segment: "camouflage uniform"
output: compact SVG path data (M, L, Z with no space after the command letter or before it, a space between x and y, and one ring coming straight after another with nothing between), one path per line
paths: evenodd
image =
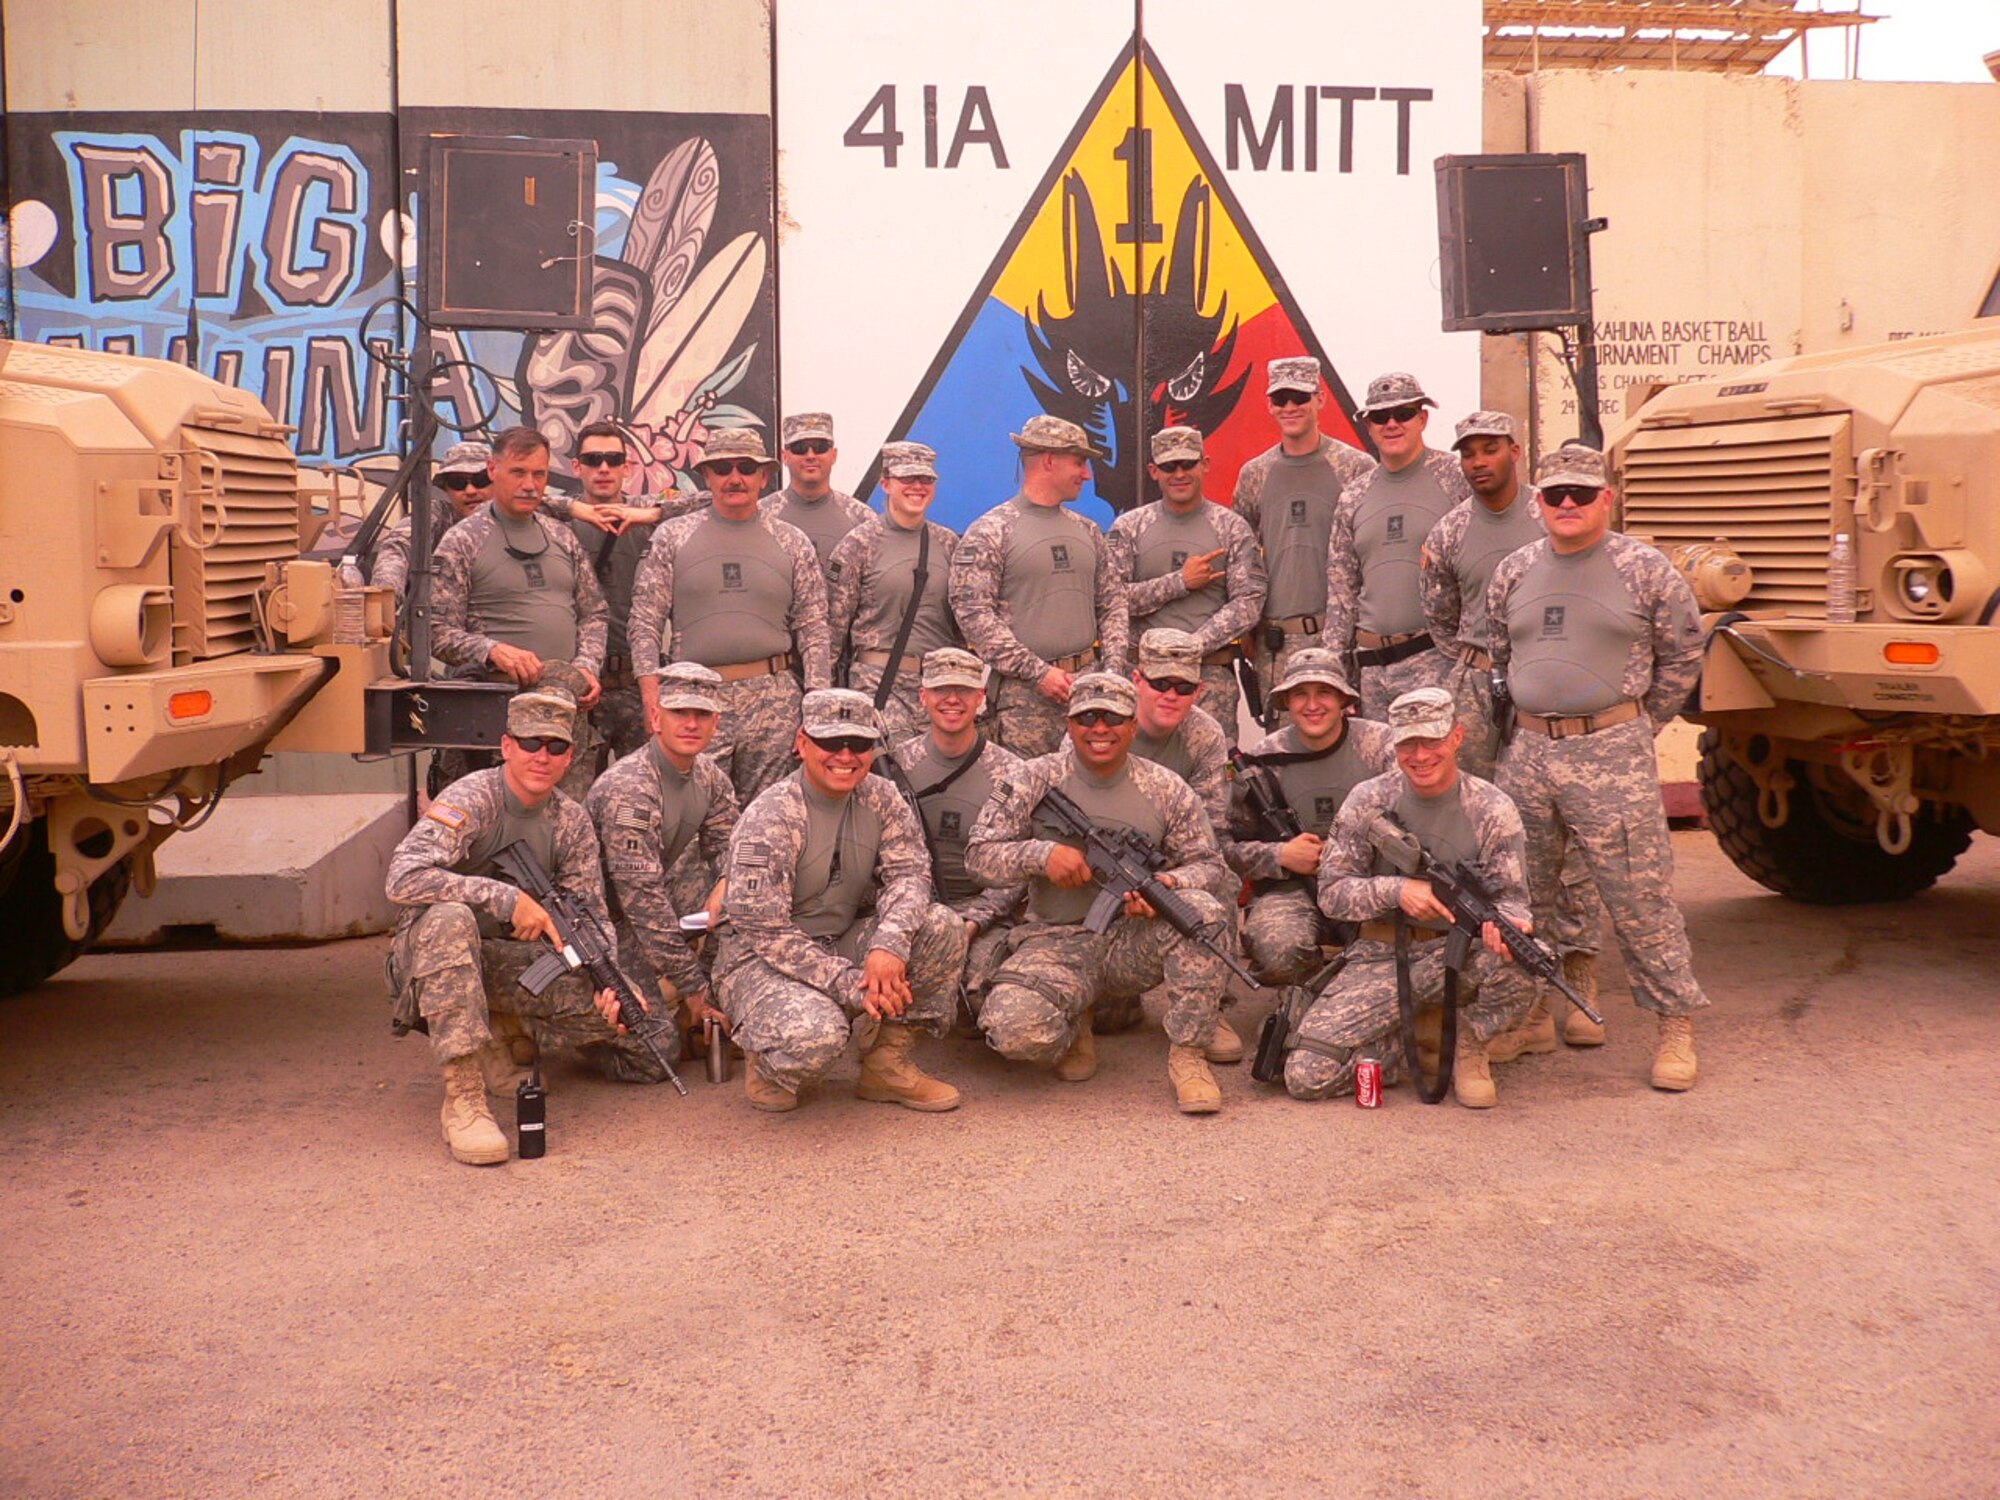
M759 500L760 514L796 527L809 539L822 566L828 561L841 540L876 514L868 505L851 495L833 489L818 499L806 499L788 487Z
M1676 717L1699 672L1702 640L1698 613L1689 585L1656 548L1613 531L1585 554L1572 554L1564 562L1608 564L1627 597L1594 600L1601 610L1624 617L1633 635L1617 682L1605 684L1599 713L1637 704L1638 717L1604 728L1553 738L1523 720L1499 769L1500 784L1518 804L1528 831L1527 857L1536 921L1553 929L1568 849L1576 845L1612 921L1636 1004L1665 1016L1685 1016L1709 1004L1693 975L1684 921L1672 898L1672 852L1660 792L1654 735ZM1516 654L1551 628L1562 609L1550 609L1537 592L1538 566L1552 555L1546 539L1510 553L1496 568L1488 593L1489 643L1496 669L1507 673ZM1521 714L1547 713L1555 706L1520 698L1515 703Z
M504 677L488 665L493 647L500 644L529 645L523 637L503 641L492 634L474 596L475 568L500 529L491 503L453 526L443 537L434 552L432 651L459 676L504 681ZM575 617L575 652L564 665L600 676L606 647L609 616L594 573L569 528L538 512L529 518L546 539L546 549L572 570L571 598ZM576 722L575 754L560 786L572 798L580 801L594 777L596 741L586 720ZM537 558L511 559L522 572L521 588L536 587L542 565ZM439 756L444 766L469 766L472 758L448 750ZM538 650L545 663L563 660ZM549 674L545 680L560 682L565 674Z
M828 559L830 635L838 654L846 660L847 686L874 699L886 665L856 660L861 653L887 653L893 648L908 601L915 555L912 531L905 531L873 513L839 542ZM959 638L948 600L950 563L960 543L959 535L938 523L924 522L929 538L925 599L903 652L906 660L880 710L886 740L894 744L925 728L918 673L907 662L942 646L958 644Z
M1227 768L1230 737L1215 718L1198 706L1192 708L1173 734L1156 743L1141 724L1133 742L1131 755L1167 768L1188 785L1195 794L1218 839L1228 826L1230 791Z
M1296 1025L1285 1069L1285 1087L1294 1098L1321 1099L1352 1091L1355 1061L1365 1058L1383 1062L1387 1074L1401 1058L1394 943L1366 932L1350 948L1347 966ZM1381 859L1366 831L1375 817L1393 812L1412 793L1400 769L1363 781L1343 804L1322 856L1318 891L1322 911L1335 920L1372 923L1395 918L1404 879ZM1475 862L1491 885L1502 914L1519 923L1528 916L1521 817L1507 797L1491 783L1461 774L1455 788L1443 795L1457 800L1478 848ZM1483 1042L1507 1029L1533 1003L1534 985L1519 968L1480 947L1458 984L1459 1032ZM1411 970L1413 999L1418 1007L1441 1006L1445 992L1444 935L1412 925Z
M1422 631L1422 611L1415 567L1418 549L1441 517L1413 503L1406 512L1391 511L1384 519L1389 530L1383 545L1410 548L1410 575L1406 580L1395 571L1371 581L1365 580L1356 534L1357 511L1369 499L1381 500L1396 477L1383 468L1344 489L1335 513L1329 544L1325 644L1351 661L1363 650L1355 638L1365 598L1411 620L1413 630ZM1415 688L1444 684L1451 663L1428 645L1389 664L1358 664L1359 714L1381 721L1391 700ZM1450 453L1426 448L1418 460L1397 475L1419 466L1444 494L1446 505L1454 506L1473 497L1458 460ZM1408 588L1409 598L1376 599L1372 591ZM1418 534L1405 537L1395 530L1412 516L1419 522Z
M1116 1029L1136 1013L1141 995L1164 982L1168 991L1165 1030L1176 1046L1205 1047L1215 1034L1228 973L1224 963L1201 944L1181 937L1162 920L1119 917L1103 935L1090 933L1079 920L1050 921L1038 916L1055 889L1042 872L1056 842L1075 844L1035 821L1036 808L1049 787L1062 786L1076 797L1081 770L1070 745L996 778L992 797L976 824L965 854L968 873L991 886L1028 882L1031 906L1023 923L1010 931L1003 962L994 975L979 1019L991 1046L1008 1058L1053 1063L1071 1046L1082 1013L1092 1006L1119 1013L1097 1029ZM1204 809L1184 781L1151 762L1131 757L1124 768L1132 787L1157 809L1165 831L1166 876L1204 922L1228 931L1230 915L1223 894L1232 884Z
M704 968L678 927L680 916L702 908L723 868L739 808L728 778L707 754L696 756L692 771L684 776L666 757L654 740L617 762L594 784L585 805L597 830L621 952L626 956L628 971L654 989L664 980L682 998L709 988Z
M790 605L781 623L796 667L803 667L804 691L831 685L831 665L824 576L809 539L795 528L762 515L745 523L730 523L707 507L660 524L636 576L628 631L636 675L654 674L663 660L699 659L686 652L687 623L675 615L677 558L689 547L706 541L704 527L742 524L773 540L790 562ZM746 802L784 774L791 763L803 689L792 671L778 670L727 682L717 691L725 710L710 753L729 774L740 801ZM725 658L702 663L721 670L741 663Z
M491 854L514 836L526 836L532 845L546 834L544 861L556 886L575 895L609 929L596 837L585 809L558 791L536 812L524 811L505 786L503 769L481 770L446 787L392 855L386 881L387 896L404 908L386 961L388 982L401 1014L424 1017L435 1056L444 1063L478 1052L491 1038L490 1017L495 1011L520 1016L541 1048L574 1047L607 1078L660 1083L666 1077L637 1035L619 1033L597 1012L587 975L565 975L536 998L514 983L525 968L550 950L545 943L515 941L506 935L519 891L489 874ZM667 1058L676 1057L674 1027L659 1023L657 1007L648 1029Z
M794 920L796 890L808 829L808 790L802 770L779 780L744 810L731 841L726 908L728 919L715 969L720 1006L730 1018L736 1040L769 1078L790 1091L823 1075L846 1048L853 1018L863 1017L863 962L869 950L881 948L905 960L913 1001L896 1023L940 1037L950 1025L967 946L963 918L931 900L928 860L918 822L899 793L882 777L865 777L847 799L858 826L852 840L871 865L877 889L874 910L834 938L810 937Z
M400 602L406 592L413 530L412 520L407 516L378 535L371 557L368 580L372 586L391 588ZM457 508L446 498L434 494L430 497L431 513L431 538L434 553L437 544L460 519Z

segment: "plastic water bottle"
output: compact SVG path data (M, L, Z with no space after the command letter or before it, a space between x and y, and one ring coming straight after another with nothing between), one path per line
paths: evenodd
M1826 619L1829 623L1854 623L1857 617L1856 600L1856 562L1849 534L1842 532L1834 536L1827 566Z
M351 558L344 558L338 567L334 605L334 642L338 644L361 645L367 642L365 610L365 584L357 563Z

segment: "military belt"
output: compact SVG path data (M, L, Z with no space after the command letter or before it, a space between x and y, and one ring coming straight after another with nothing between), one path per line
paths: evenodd
M1433 639L1427 631L1388 637L1357 631L1355 637L1357 645L1366 648L1355 651L1354 658L1357 667L1378 667L1390 665L1433 648Z
M715 666L713 670L726 682L734 682L773 674L789 670L795 664L793 654L788 652L749 662Z
M1360 939L1384 943L1394 943L1396 939L1396 923L1388 918L1361 922L1357 935ZM1442 940L1450 935L1445 932L1434 932L1424 929L1412 927L1410 931L1410 940L1412 944L1421 945Z
M1205 654L1202 658L1202 666L1217 666L1231 664L1242 658L1244 654L1241 645L1233 641L1221 649Z
M1267 629L1275 629L1287 635L1305 635L1310 636L1319 634L1323 627L1323 616L1309 614L1299 616L1267 620L1263 623Z
M1485 649L1461 643L1458 650L1459 660L1473 667L1482 670L1490 670L1492 663L1491 652Z
M859 663L886 667L892 659L892 653L887 650L868 650L854 653L853 660ZM905 655L900 660L899 673L920 674L922 667L922 656Z
M1517 721L1556 740L1585 735L1634 720L1639 716L1640 708L1636 701L1628 700L1592 715L1569 717L1548 717L1517 710Z
M1098 656L1094 647L1072 655L1053 659L1051 663L1052 668L1070 672L1079 672L1094 662Z

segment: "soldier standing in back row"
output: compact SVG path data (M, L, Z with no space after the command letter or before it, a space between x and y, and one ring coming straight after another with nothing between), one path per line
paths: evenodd
M433 551L447 530L485 504L490 497L491 476L489 471L492 449L485 442L462 442L451 445L432 477L431 543ZM391 588L400 600L406 590L413 525L407 516L379 535L370 559L369 583L374 586Z
M829 686L831 666L824 577L810 542L798 529L759 513L757 502L773 464L755 430L743 428L714 433L699 466L712 495L712 505L660 525L636 579L629 631L635 667L650 720L658 699L657 673L663 660L692 660L713 668L723 680L724 715L713 753L727 768L742 804L787 773L801 700L800 668L807 690Z
M1456 459L1423 443L1431 401L1411 374L1391 373L1371 382L1362 416L1369 427L1381 458L1375 472L1344 490L1335 515L1327 559L1327 646L1354 663L1362 716L1384 718L1388 703L1403 692L1443 682L1448 667L1427 632L1418 580L1419 555L1428 536L1447 512L1472 492Z
M1075 676L1094 667L1122 673L1127 653L1129 624L1125 587L1110 543L1095 522L1066 508L1090 476L1090 459L1096 455L1079 425L1038 414L1010 439L1022 450L1022 489L1017 495L983 516L968 529L953 560L949 588L951 607L970 645L997 673L993 692L1000 743L1026 758L1051 752L1063 742L1065 709Z
M861 500L832 488L830 476L838 456L831 415L817 412L795 414L784 419L782 426L782 461L791 481L786 488L762 499L761 513L797 527L808 537L823 568L843 537L874 514Z
M1537 921L1551 921L1567 851L1578 847L1613 923L1635 1003L1660 1017L1659 1042L1650 1077L1655 1088L1691 1089L1697 1075L1691 1014L1709 1003L1694 977L1685 924L1672 896L1673 857L1660 792L1654 736L1676 717L1699 671L1702 642L1699 616L1689 585L1656 548L1610 529L1614 498L1601 452L1574 444L1544 456L1535 475L1548 536L1507 556L1494 571L1487 602L1490 650L1514 697L1518 726L1499 772L1500 785L1515 799L1528 832L1528 874ZM1552 1045L1553 1021L1545 1013L1528 1023L1542 1041ZM1593 1038L1564 1027L1567 1039L1593 1045Z
M652 525L616 522L613 531L574 516L570 525L606 600L608 631L602 679L603 696L591 716L592 726L608 745L613 758L629 754L648 740L644 706L632 664L628 635L630 608L637 570L651 542ZM599 513L623 517L622 493L628 468L628 452L622 428L612 421L593 422L578 431L572 465L583 483L586 502Z
M1298 356L1268 362L1267 402L1281 441L1242 466L1234 492L1233 507L1260 538L1268 581L1257 661L1263 693L1267 699L1291 650L1320 645L1326 607L1327 550L1335 508L1345 487L1374 472L1375 464L1367 455L1322 433L1318 417L1326 399L1317 359Z
M1243 654L1236 641L1249 636L1262 617L1266 588L1264 560L1254 532L1245 518L1203 496L1209 466L1201 433L1192 427L1163 428L1151 438L1149 471L1163 498L1118 516L1110 533L1126 583L1132 634L1159 627L1189 632L1200 642L1206 709L1233 729L1237 688L1232 664Z
M891 745L915 733L924 721L919 695L922 659L929 652L958 642L948 603L948 569L960 540L955 532L926 518L937 480L934 451L921 443L897 442L882 448L884 514L872 515L843 537L828 560L830 634L836 656L846 659L847 685L874 700ZM916 570L921 560L925 577L921 600L915 598ZM903 625L914 605L907 635Z

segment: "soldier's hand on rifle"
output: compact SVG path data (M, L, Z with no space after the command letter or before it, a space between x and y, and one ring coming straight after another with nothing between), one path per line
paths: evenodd
M595 707L601 698L601 684L597 675L579 666L578 669L589 684L588 692L576 702L578 708L586 711Z
M912 1002L913 994L908 983L904 960L885 950L872 948L867 955L863 967L863 1008L876 1019L892 1019L902 1014Z
M532 687L540 680L543 663L535 653L524 648L503 644L496 644L491 648L488 658L489 665L510 678L522 687Z
M1414 920L1422 921L1427 920L1451 923L1453 919L1449 910L1438 900L1427 881L1407 878L1401 882L1399 905L1404 914Z
M1058 845L1052 849L1045 862L1044 873L1053 884L1064 889L1078 889L1092 883L1093 877L1087 860L1082 852L1066 845Z
M1216 566L1216 560L1224 555L1226 548L1218 548L1208 553L1191 555L1183 565L1181 570L1184 581L1189 592L1200 590L1216 579L1223 576L1225 570Z
M618 999L615 991L609 987L596 992L593 998L593 1004L599 1013L614 1030L621 1033L626 1029L620 1024ZM640 996L640 1003L643 1009L645 1004L644 997Z
M1073 673L1052 667L1038 680L1037 687L1044 697L1058 703L1068 703L1073 681Z
M1481 934L1484 947L1493 954L1504 961L1513 961L1513 956L1502 937L1496 924L1488 922L1483 924ZM1528 930L1523 923L1523 931Z
M1149 919L1157 916L1157 910L1136 889L1125 894L1124 901L1124 914L1130 918ZM1171 877L1162 875L1160 879L1161 883L1171 889L1176 887Z
M523 941L546 939L553 943L559 943L560 939L547 910L530 895L523 891L517 893L514 907L509 918L514 938Z
M1294 874L1313 875L1318 871L1322 852L1322 840L1317 834L1303 833L1286 841L1280 846L1279 863L1284 870Z

